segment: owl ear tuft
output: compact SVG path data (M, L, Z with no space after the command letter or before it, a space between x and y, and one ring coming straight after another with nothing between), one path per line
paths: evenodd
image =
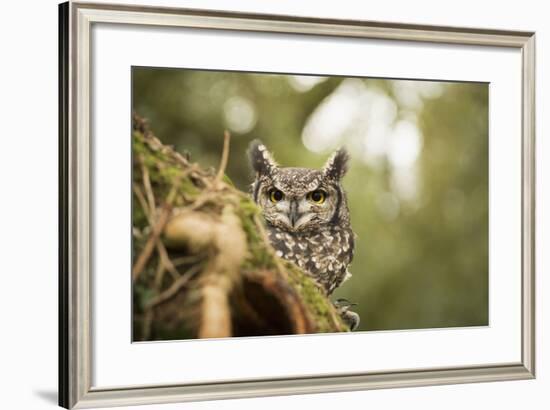
M278 166L270 153L262 142L258 140L254 140L249 144L248 154L250 163L253 170L260 175L268 175L272 174L273 170Z
M336 180L340 180L346 173L348 169L349 156L347 152L344 148L340 148L335 152L329 158L325 164L322 171L325 177L331 179Z

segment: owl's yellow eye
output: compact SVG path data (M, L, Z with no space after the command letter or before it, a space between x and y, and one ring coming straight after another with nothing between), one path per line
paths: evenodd
M327 196L325 192L321 190L317 190L310 192L307 197L309 198L307 199L317 204L323 204L325 201Z
M284 195L280 190L276 189L273 189L269 191L269 199L274 203L281 201L283 199Z

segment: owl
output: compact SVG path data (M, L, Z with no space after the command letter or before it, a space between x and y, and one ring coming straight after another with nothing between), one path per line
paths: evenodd
M321 170L302 168L279 167L264 144L256 140L251 143L248 151L250 163L255 175L251 190L254 201L261 207L266 222L269 239L279 256L294 263L312 276L325 291L329 295L347 279L351 276L348 269L353 257L354 247L354 234L351 227L346 195L341 184L341 180L347 171L349 157L344 149L337 150L328 160Z

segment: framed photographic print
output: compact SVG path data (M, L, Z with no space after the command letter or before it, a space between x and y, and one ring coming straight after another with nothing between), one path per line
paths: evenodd
M69 2L60 5L60 405L68 408L124 405L534 378L534 33L235 13L230 12Z

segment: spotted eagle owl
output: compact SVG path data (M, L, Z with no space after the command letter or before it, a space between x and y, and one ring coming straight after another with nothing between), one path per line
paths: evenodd
M348 269L353 257L354 247L354 234L351 227L346 195L340 182L347 170L349 157L345 150L340 149L331 156L321 170L302 168L279 167L267 149L260 141L252 141L249 150L249 159L255 174L252 190L253 199L262 209L266 223L269 238L278 255L294 263L311 275L325 291L329 295L350 276ZM338 309L347 312L348 304L342 310L337 303ZM357 327L355 321L350 327Z

